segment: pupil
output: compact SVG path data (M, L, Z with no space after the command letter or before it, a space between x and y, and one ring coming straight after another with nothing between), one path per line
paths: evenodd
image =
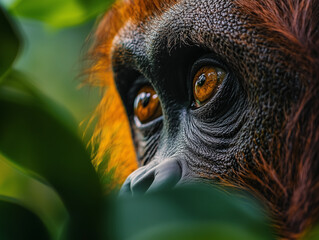
M197 83L197 85L201 87L202 86L203 86L206 80L206 78L205 74L203 74L199 76Z
M144 93L142 97L141 98L141 103L144 109L149 103L150 101L150 98L151 94L149 93Z

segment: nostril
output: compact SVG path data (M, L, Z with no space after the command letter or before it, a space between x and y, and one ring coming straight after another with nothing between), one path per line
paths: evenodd
M154 171L150 171L136 181L135 182L131 182L131 191L133 195L142 194L144 194L149 188L153 182L154 180Z
M122 187L120 191L120 195L124 195L129 194L135 195L147 193L152 192L158 190L170 188L174 187L182 178L182 168L178 161L179 160L171 159L162 162L156 166L153 166L151 169L141 168L131 174L125 182Z
M151 192L158 190L173 188L180 180L182 175L182 170L180 166L176 160L170 160L172 161L165 162L159 165L155 171L155 177L151 185L147 191L148 193Z
M134 184L134 182L136 182L144 176L148 171L149 170L144 167L140 167L142 168L139 168L128 176L128 177L125 181L120 190L119 195L120 196L131 196L132 194L132 187Z

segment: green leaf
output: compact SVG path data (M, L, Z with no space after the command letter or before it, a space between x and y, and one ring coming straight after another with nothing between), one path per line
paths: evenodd
M92 11L92 14L97 15L97 14L105 12L115 1L116 0L78 0L79 3L83 5L87 10L88 8L91 13Z
M258 233L252 231L248 231L228 222L223 222L223 223L211 221L212 222L208 222L194 223L180 222L172 223L167 225L163 225L152 228L146 230L140 234L128 239L131 240L165 240L169 239L180 240L209 240L213 239L224 240L257 240L270 239Z
M114 231L110 233L112 239L126 240L167 239L210 239L214 236L218 239L259 239L261 240L274 239L269 226L267 217L265 216L262 208L248 197L241 197L237 194L227 194L218 189L211 187L206 187L198 185L177 188L172 191L163 191L141 196L126 198L120 198L108 212L111 217L108 220L112 225L108 228Z
M43 177L58 192L68 211L70 216L70 224L67 230L67 235L76 238L81 236L81 238L94 239L98 236L99 219L101 204L101 191L99 181L93 167L90 162L90 157L83 144L76 134L68 128L68 126L44 107L42 102L35 96L21 89L8 86L0 88L0 109L1 113L0 124L0 153L18 165Z
M17 16L39 20L47 23L52 26L57 28L66 27L79 24L84 22L91 18L96 16L100 13L105 11L110 4L110 1L94 0L95 1L73 0L30 0L26 1L18 1L17 3L10 7L11 12Z
M41 222L39 218L30 211L24 208L13 199L1 196L0 197L0 239L12 240L21 239L29 240L38 239L50 239L49 234L43 223Z
M54 239L58 239L65 224L68 218L68 214L61 200L52 187L42 183L27 175L22 173L15 168L7 164L7 159L5 159L0 154L0 195L10 197L19 200L20 205L25 207L37 215L45 225L50 233L51 237Z
M20 47L20 38L18 35L16 28L13 23L0 5L0 27L1 31L0 44L0 82L2 77L5 73L6 73L13 63L18 54Z
M3 80L2 88L7 90L3 92L12 91L17 91L21 94L27 95L30 98L36 99L37 104L42 106L45 109L60 119L63 123L67 125L69 129L75 131L73 132L78 132L77 124L72 115L68 111L46 96L35 86L31 82L29 79L23 72L12 69L6 76Z

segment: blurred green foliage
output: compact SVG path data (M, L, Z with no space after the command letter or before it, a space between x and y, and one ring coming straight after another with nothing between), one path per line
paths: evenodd
M0 150L7 160L18 166L29 175L45 183L50 184L59 194L69 214L75 229L82 229L81 235L94 236L96 226L99 225L95 222L99 219L99 213L98 209L101 196L99 181L91 164L89 155L79 138L58 116L50 107L37 93L16 82L15 79L9 79L8 84L5 82L0 90L0 108L3 115L0 121ZM74 230L73 234L77 235L78 230ZM73 199L77 199L76 203Z
M136 196L130 199L128 198L119 199L111 211L109 211L109 221L112 227L108 229L113 239L147 240L148 239L164 240L171 239L186 240L197 239L221 239L225 240L234 239L243 239L248 240L259 239L261 240L274 239L267 225L268 221L262 212L262 207L260 206L248 196L242 195L239 192L230 194L221 189L214 188L211 186L196 184L177 188L173 191L166 190L149 194L145 196Z
M44 22L54 27L59 28L71 26L79 24L97 16L97 14L103 13L108 8L112 1L108 0L42 0L15 0L7 3L8 8L11 13L17 16L27 18L39 20Z
M87 10L82 16L76 16L75 9L70 8L71 1L61 1L58 8L58 1L37 1L6 1L5 5L11 14L39 20L39 15L27 15L28 9L33 9L42 13L47 16L51 11L52 21L48 18L43 22L18 18L14 21L1 6L0 19L1 34L0 45L1 54L0 67L0 101L1 119L0 128L2 129L0 149L0 194L9 197L2 206L10 206L10 211L5 212L6 207L1 208L1 216L8 216L15 211L19 212L22 205L36 214L45 225L53 239L59 239L62 234L65 224L69 225L64 235L74 238L78 235L94 237L96 233L98 214L96 210L99 206L98 201L101 194L98 179L90 162L90 156L83 143L83 132L78 129L79 122L89 117L93 110L99 98L98 92L85 89L75 90L79 84L77 77L81 70L81 50L87 36L92 28L93 23L89 22L75 27L57 30L56 27L64 27L84 22L104 11L109 2L101 1L99 10L89 6L94 1L72 1ZM11 231L4 232L8 225L2 225L0 239L7 239ZM11 221L1 218L11 224L15 217ZM33 226L34 221L30 221L29 226ZM57 26L58 18L62 21ZM104 9L100 7L103 2ZM16 239L13 234L11 239Z
M12 199L3 197L0 197L0 211L2 215L0 219L0 238L3 239L50 239L48 231L44 228L43 222L38 218L32 212L21 206Z
M246 239L274 239L262 207L248 197L244 197L238 193L228 194L212 187L194 186L129 198L117 198L111 195L103 196L101 183L90 162L90 155L85 146L87 141L83 136L83 129L78 128L80 121L90 115L99 98L97 91L83 89L75 91L79 82L75 80L81 69L80 58L81 47L93 24L90 19L95 18L110 5L110 1L100 0L5 0L0 8L0 113L0 239L117 239L121 240L172 239ZM311 240L318 236L318 232L314 231ZM20 17L34 20L26 20Z
M0 8L0 15L1 37L1 41L0 50L1 54L0 63L0 80L1 82L1 78L10 67L12 64L18 53L20 45L20 40L17 32L14 27L12 22L10 21L9 21L8 17L3 9Z

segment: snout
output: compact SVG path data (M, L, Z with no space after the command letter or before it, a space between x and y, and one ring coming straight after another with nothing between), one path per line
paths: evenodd
M134 195L148 193L154 191L163 189L172 188L181 180L182 174L182 166L178 160L173 159L166 161L162 162L157 165L153 166L145 166L138 169L131 174L127 179L123 185L120 191L120 195Z

